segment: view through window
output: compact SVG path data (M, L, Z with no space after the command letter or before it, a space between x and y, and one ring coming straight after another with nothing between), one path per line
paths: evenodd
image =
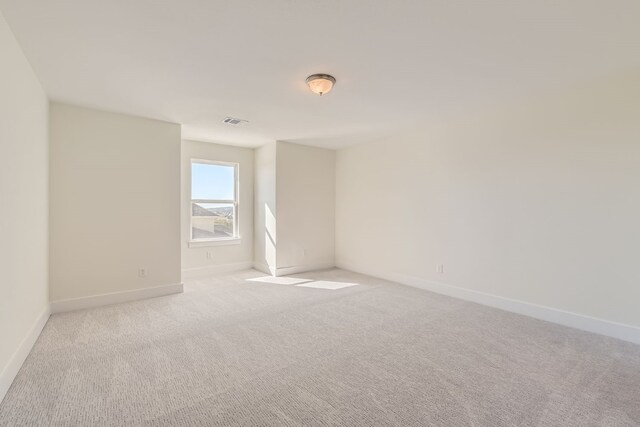
M238 164L192 160L191 169L191 240L220 240L238 237L238 187L237 183L238 175Z

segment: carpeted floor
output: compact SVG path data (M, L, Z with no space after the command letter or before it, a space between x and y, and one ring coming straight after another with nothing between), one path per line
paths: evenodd
M296 275L313 281L280 279L278 284L253 279L264 275L251 271L229 276L188 282L184 294L52 316L0 407L0 426L35 425L146 425L213 426L217 425L472 426L640 426L640 346L571 329L340 270L322 272Z

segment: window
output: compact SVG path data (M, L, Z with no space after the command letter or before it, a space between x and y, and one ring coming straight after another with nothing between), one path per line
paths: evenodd
M191 160L191 242L200 242L230 241L239 238L238 227L238 163L213 162L202 160Z

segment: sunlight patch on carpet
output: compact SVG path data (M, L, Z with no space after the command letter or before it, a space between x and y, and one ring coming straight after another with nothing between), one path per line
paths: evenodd
M326 289L335 290L358 285L360 284L356 283L342 282L330 281L311 281L306 283L295 285L298 287L305 287L322 289Z
M263 277L254 278L250 279L247 279L248 281L264 283L283 285L298 285L304 283L312 281L308 279L295 278L291 277L279 277L265 276Z

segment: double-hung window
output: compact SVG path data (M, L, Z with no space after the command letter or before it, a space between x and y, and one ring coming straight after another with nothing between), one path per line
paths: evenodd
M191 222L190 226L191 242L219 242L235 240L239 239L238 214L238 172L239 167L238 163L217 162L191 159Z

